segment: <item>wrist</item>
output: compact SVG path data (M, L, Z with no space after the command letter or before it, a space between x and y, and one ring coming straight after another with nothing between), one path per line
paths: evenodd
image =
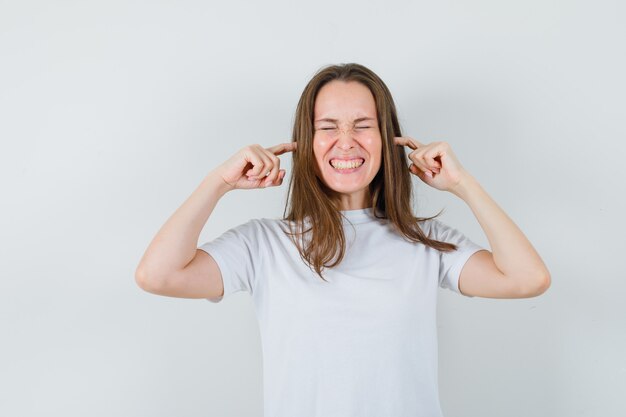
M222 176L216 171L211 171L205 178L203 182L207 184L212 188L218 193L220 197L224 195L230 191L234 188L224 181Z
M451 193L464 200L473 192L473 190L481 186L478 182L474 177L469 174L465 174L456 186L449 190Z

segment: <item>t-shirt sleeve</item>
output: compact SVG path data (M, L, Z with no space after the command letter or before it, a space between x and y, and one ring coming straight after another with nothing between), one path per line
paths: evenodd
M431 225L432 238L457 245L457 250L448 252L439 251L440 257L439 280L439 287L446 288L464 296L472 297L474 296L462 294L459 288L459 280L462 269L468 259L479 250L487 250L471 240L458 230L445 224L439 220L433 219Z
M227 230L215 239L201 244L198 248L210 254L216 262L220 270L223 282L224 292L223 296L214 298L207 298L210 302L217 303L231 294L240 291L245 291L252 294L255 283L259 249L257 236L260 230L257 221L253 219L245 223Z

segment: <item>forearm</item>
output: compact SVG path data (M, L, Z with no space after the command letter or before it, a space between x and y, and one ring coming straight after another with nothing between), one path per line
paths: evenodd
M160 229L149 245L136 270L136 276L138 280L150 281L150 284L154 284L166 278L176 271L183 269L195 256L199 235L220 198L227 192L226 185L221 178L212 171L204 179L196 189L187 199L170 217Z
M519 228L486 192L474 177L467 176L452 193L465 201L475 215L489 242L493 256L494 262L503 274L514 279L529 280L536 280L539 285L549 284L549 273L544 263L532 245Z

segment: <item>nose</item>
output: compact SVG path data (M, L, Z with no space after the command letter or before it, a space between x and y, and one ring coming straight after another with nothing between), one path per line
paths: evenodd
M349 128L344 129L340 129L339 132L336 145L341 149L349 149L355 146L355 142L353 134L355 129Z

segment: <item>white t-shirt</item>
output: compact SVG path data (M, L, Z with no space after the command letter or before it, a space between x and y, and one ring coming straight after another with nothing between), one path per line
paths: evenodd
M371 208L344 211L342 220L346 237L346 255L338 266L323 271L326 283L306 266L293 242L284 233L285 221L278 219L254 219L224 232L220 237L199 246L215 259L221 271L225 296L208 300L215 303L237 291L248 291L253 298L262 340L264 412L265 417L437 417L442 416L438 391L438 360L436 314L437 287L447 288L461 294L458 285L460 272L468 258L482 248L458 231L437 220L428 220L420 224L424 233L434 239L459 245L457 252L441 252L419 243L409 242L393 231L387 220L376 219Z

